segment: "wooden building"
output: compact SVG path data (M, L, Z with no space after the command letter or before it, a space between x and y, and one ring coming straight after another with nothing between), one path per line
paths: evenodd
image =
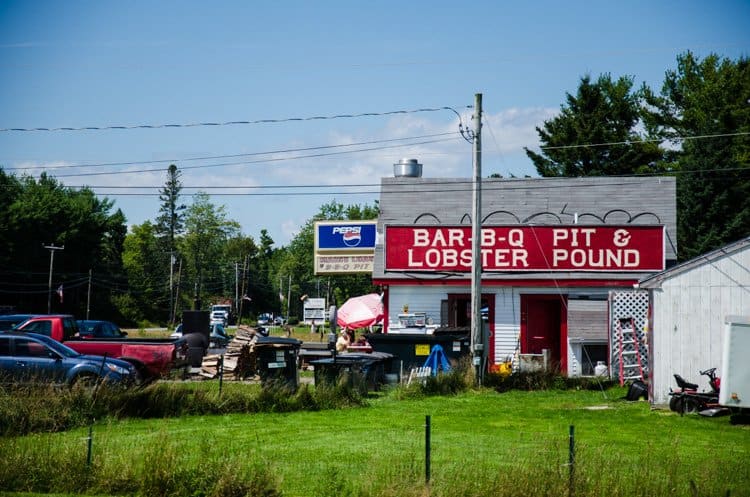
M592 374L597 360L611 363L610 291L631 292L634 285L674 264L676 257L675 178L668 177L581 178L491 179L482 180L482 302L489 326L489 367L512 359L516 365L521 355L547 354L553 364L569 375ZM386 312L385 332L396 327L400 313L424 313L429 324L453 328L470 326L472 180L401 176L382 178L373 275L373 281L383 287Z
M651 314L648 330L649 352L653 359L653 367L650 385L650 398L654 404L667 404L670 387L675 389L673 374L677 373L693 383L699 383L701 390L709 390L708 377L699 375L700 371L715 367L721 377L723 334L726 318L731 315L750 316L750 236L642 280L638 287L648 290Z

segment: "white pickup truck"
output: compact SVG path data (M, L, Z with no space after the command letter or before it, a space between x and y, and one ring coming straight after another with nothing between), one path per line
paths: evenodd
M230 318L232 309L231 305L227 304L215 304L217 305L212 305L210 315L210 324L218 323L227 326L230 322Z

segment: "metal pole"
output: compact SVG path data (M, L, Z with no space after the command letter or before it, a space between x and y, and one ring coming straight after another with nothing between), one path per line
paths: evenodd
M220 355L219 366L218 371L219 369L219 397L223 396L222 395L223 384L224 362L224 354Z
M476 380L478 385L482 384L483 370L482 358L484 345L483 340L481 312L481 277L482 271L481 248L481 205L482 201L481 190L481 130L482 94L475 94L473 146L473 170L472 193L472 249L471 298L471 346L476 374Z
M287 325L289 322L291 302L291 283L292 277L293 276L289 275L288 287L287 306Z
M431 475L431 416L426 414L425 429L425 481L429 486Z
M87 443L87 466L91 467L92 461L92 454L93 432L93 424L89 424Z
M174 297L173 274L173 268L175 260L173 252L170 252L170 267L169 290L169 319L170 325L173 321L173 311L174 303L173 301Z
M575 458L575 447L574 426L570 424L569 431L569 491L568 493L569 497L573 497L574 493L574 480Z
M60 247L57 247L53 245L47 246L43 245L46 249L50 250L50 263L49 270L48 293L48 301L47 314L51 314L51 306L52 284L53 264L54 258L54 254L55 250L64 250L64 246Z
M89 270L88 288L87 297L86 317L87 321L89 319L90 309L91 288L92 282L92 269Z

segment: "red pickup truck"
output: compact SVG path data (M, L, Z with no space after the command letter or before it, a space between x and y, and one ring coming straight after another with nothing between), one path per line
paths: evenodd
M70 315L38 315L25 321L16 327L13 331L32 332L48 336L83 354L103 355L128 361L136 367L143 382L148 382L181 369L185 370L188 365L188 344L184 338L161 338L157 339L137 338L93 338L79 335L79 331L75 318Z

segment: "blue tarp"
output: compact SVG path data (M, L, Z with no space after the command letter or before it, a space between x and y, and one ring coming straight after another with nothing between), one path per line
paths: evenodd
M424 367L431 367L431 376L436 376L439 368L444 372L450 371L451 367L443 349L438 343L432 347L431 351L424 364Z

